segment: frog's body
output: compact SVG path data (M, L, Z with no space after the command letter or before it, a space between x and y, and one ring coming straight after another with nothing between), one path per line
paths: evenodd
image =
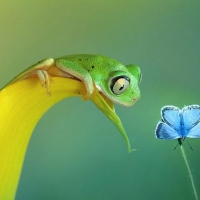
M32 77L38 76L41 82L43 87L47 88L47 92L50 96L50 83L53 82L52 77L60 77L73 78L81 81L85 84L87 92L86 99L90 97L94 89L94 85L108 98L112 101L126 106L130 106L134 104L136 100L138 100L140 96L140 93L138 85L140 81L141 77L141 72L139 67L135 65L124 65L114 59L99 55L79 54L81 55L71 55L58 58L54 59L50 58L45 59L30 67L18 76L12 80L9 84L11 84L17 81Z

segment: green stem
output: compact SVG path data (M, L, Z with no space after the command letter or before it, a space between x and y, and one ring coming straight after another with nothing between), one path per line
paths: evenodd
M199 200L195 186L194 181L191 170L190 169L189 163L188 163L186 155L184 149L181 142L180 144L179 142L180 146L180 147L182 154L183 157L187 168L188 170L191 181L194 194L196 200Z

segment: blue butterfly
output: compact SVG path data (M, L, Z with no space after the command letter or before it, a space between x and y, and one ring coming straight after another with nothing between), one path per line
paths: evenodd
M182 141L186 138L184 137L193 138L200 138L200 106L198 105L188 105L190 106L186 106L181 110L174 106L166 106L161 109L161 111L162 121L158 123L155 132L156 138L166 140L170 140L177 139Z

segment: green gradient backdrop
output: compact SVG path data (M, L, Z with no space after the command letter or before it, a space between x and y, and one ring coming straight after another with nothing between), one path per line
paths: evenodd
M164 200L179 199L184 200L193 199L193 195L189 177L179 149L172 151L177 141L168 142L156 140L154 136L154 129L160 117L160 108L165 105L170 104L181 107L190 104L200 104L200 0L188 0L159 1L137 0L114 0L81 0L29 1L17 0L7 1L1 0L0 5L0 54L1 62L0 85L2 86L27 67L46 57L56 57L69 54L82 53L103 54L114 58L126 64L135 63L141 67L143 78L141 85L142 98L131 108L116 106L116 110L122 121L129 137L133 148L137 148L138 152L127 153L125 143L120 134L111 122L89 101L85 102L77 98L67 99L56 105L46 113L36 127L31 139L28 149L17 194L17 200L53 200L57 199L82 200L139 200L160 199ZM186 144L184 145L190 162L198 192L200 196L200 158L200 140L188 140L195 151L190 150Z

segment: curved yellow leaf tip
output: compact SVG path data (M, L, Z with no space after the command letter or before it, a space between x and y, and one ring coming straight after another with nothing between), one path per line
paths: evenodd
M35 126L44 113L53 105L63 99L74 96L85 96L86 92L84 84L82 82L72 79L54 77L55 84L51 84L51 97L47 96L44 89L42 89L38 78L32 78L20 81L6 87L0 91L0 103L1 107L0 118L1 123L0 130L0 199L9 200L13 200L15 196L26 151L30 137ZM114 103L103 96L96 88L90 98L95 104L116 126L122 135L126 142L129 153L132 151L128 138L121 122L114 110Z
M110 100L106 98L102 93L101 95L97 89L95 89L95 90L91 96L90 98L101 111L112 121L120 132L125 141L127 146L128 152L131 152L135 150L136 149L131 149L131 146L127 135L123 127L122 123L120 119L117 115L114 110L114 103Z

